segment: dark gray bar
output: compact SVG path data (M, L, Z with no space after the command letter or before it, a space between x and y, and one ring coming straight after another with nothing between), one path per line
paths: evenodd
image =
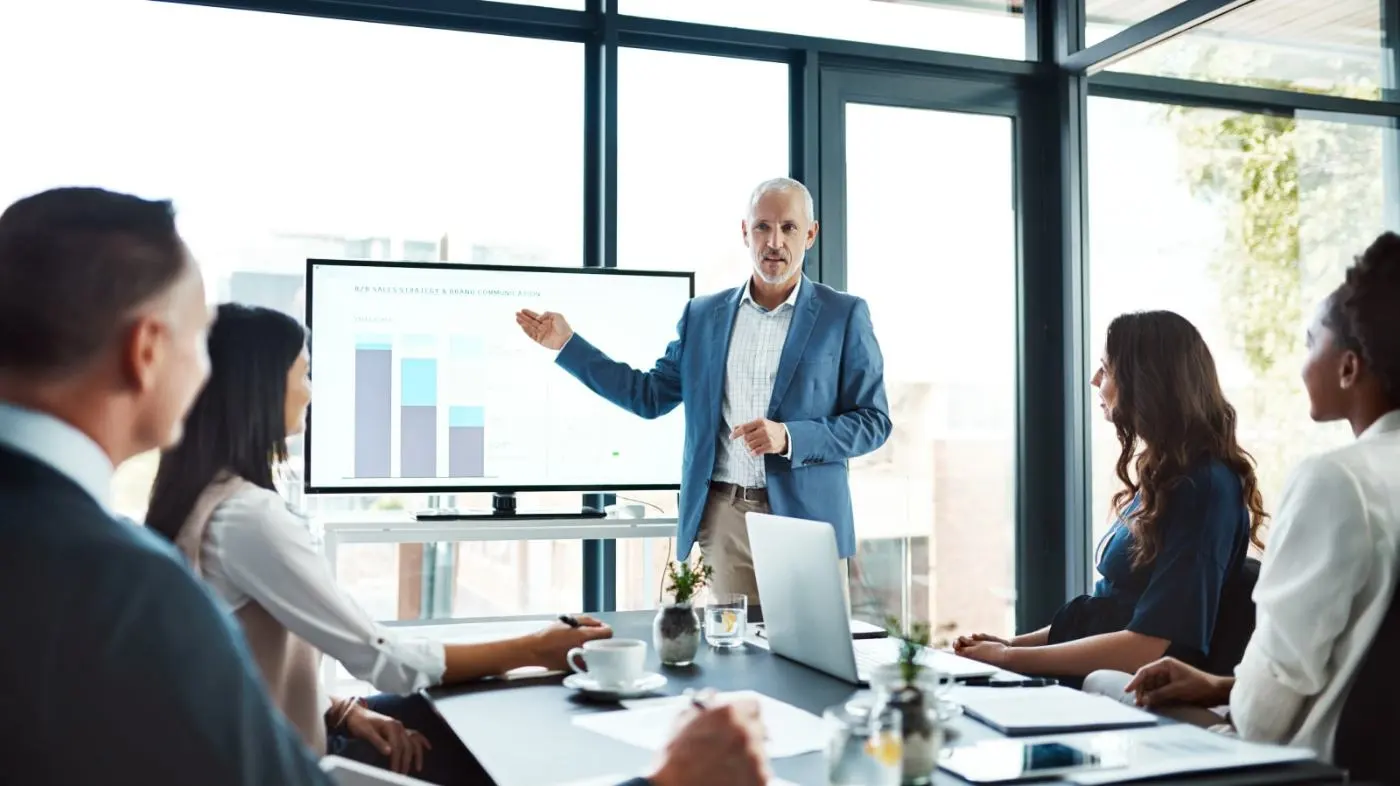
M400 478L431 478L437 476L436 461L437 454L436 437L437 406L401 406L400 440Z
M449 428L449 478L477 478L484 477L484 428L476 426L455 426Z
M355 403L354 474L355 478L386 478L391 476L391 441L392 351L384 349L356 349L354 399Z

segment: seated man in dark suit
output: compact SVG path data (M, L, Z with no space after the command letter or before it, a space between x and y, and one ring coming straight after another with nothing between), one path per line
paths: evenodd
M229 620L168 546L150 532L112 518L109 484L114 467L138 453L172 444L180 437L182 418L207 376L204 335L210 321L202 278L177 233L170 205L92 189L63 189L24 199L0 214L0 623L0 691L8 707L0 726L26 784L129 783L166 784L318 784L330 781L270 703Z
M6 698L0 729L11 762L8 771L25 784L173 784L285 786L331 783L300 738L272 704L234 623L163 539L112 515L109 485L114 467L140 452L171 446L181 437L182 419L208 375L205 333L211 319L200 271L177 233L171 205L95 189L57 189L22 200L0 214L0 632L0 695ZM765 768L754 706L701 711L680 731L652 781L657 786L688 786L710 782L760 784Z

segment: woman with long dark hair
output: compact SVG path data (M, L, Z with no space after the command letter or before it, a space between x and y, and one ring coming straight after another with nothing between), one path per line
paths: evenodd
M1344 282L1322 303L1307 334L1308 353L1302 375L1315 422L1347 421L1357 439L1351 444L1304 460L1292 473L1281 499L1277 525L1256 587L1257 625L1234 676L1210 675L1174 659L1164 659L1119 682L1139 704L1156 708L1229 706L1229 718L1238 734L1246 740L1302 746L1349 769L1358 780L1393 783L1400 779L1400 767L1388 745L1395 733L1394 654L1400 646L1392 619L1400 570L1400 235L1388 232L1380 236L1347 271Z
M286 460L286 437L301 432L311 396L304 327L288 316L269 309L227 304L220 306L208 342L211 377L190 412L181 444L162 455L147 515L146 525L178 544L194 568L233 609L273 697L313 750L360 760L437 783L479 783L485 774L416 691L431 685L475 679L530 665L564 670L566 652L588 640L610 636L611 630L586 617L577 629L560 623L528 636L493 643L449 645L401 636L379 625L336 584L303 519L292 511L274 488L274 468ZM331 699L321 694L317 666L322 651L341 662L353 675L388 693L366 699Z
M1251 458L1236 441L1236 413L1223 394L1210 350L1192 324L1173 312L1153 311L1121 315L1109 325L1101 363L1093 378L1104 416L1114 425L1121 448L1115 469L1122 486L1112 499L1118 520L1098 546L1098 568L1102 577L1091 595L1078 597L1061 609L1049 627L1008 640L983 634L961 637L954 648L959 654L1020 673L1061 676L1071 683L1098 669L1132 671L1169 653L1193 663L1205 662L1225 583L1241 570L1250 542L1262 548L1258 533L1266 518Z

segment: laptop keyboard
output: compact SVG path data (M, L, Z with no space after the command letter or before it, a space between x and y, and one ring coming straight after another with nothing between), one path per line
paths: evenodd
M858 676L865 680L878 667L898 661L900 641L892 638L854 640L853 645Z

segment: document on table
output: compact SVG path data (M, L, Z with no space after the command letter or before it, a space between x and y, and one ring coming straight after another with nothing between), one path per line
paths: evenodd
M964 707L965 713L1005 735L1014 737L1157 725L1158 719L1149 713L1120 703L1106 697L1090 695L1062 686L1015 688L1002 688L959 686L951 690L948 698Z
M617 786L636 776L632 776L621 774L614 774L586 779L555 785L558 786ZM798 786L790 782L776 778L768 781L766 786Z
M1308 749L1252 743L1183 723L1146 728L1086 734L1056 736L1049 739L1098 754L1103 759L1123 762L1124 766L1114 769L1074 773L1064 776L1064 780L1084 786L1094 786L1160 776L1273 765L1314 759L1316 754Z
M621 702L625 710L578 715L572 719L575 725L638 747L660 751L670 739L677 716L690 705L687 697L664 697ZM752 699L758 702L767 734L766 751L770 758L783 758L821 750L825 747L827 730L818 716L754 691L737 691L716 695L714 701Z

